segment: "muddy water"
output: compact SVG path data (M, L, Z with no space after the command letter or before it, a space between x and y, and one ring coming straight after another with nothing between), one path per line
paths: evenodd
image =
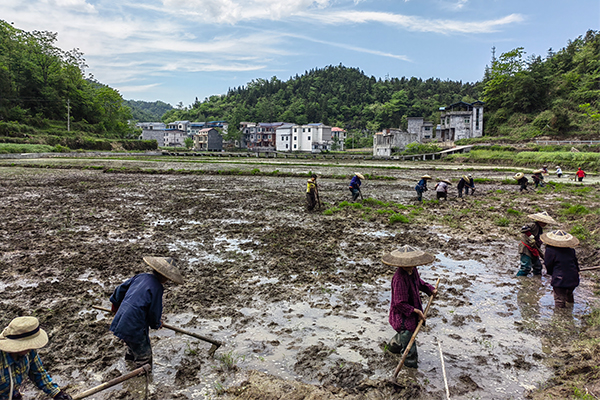
M165 289L165 321L224 342L215 359L205 358L210 345L166 330L153 331L154 373L150 384L151 398L216 398L221 389L244 382L250 370L260 370L275 377L351 390L366 380L387 380L400 359L382 350L393 332L387 321L392 271L378 262L384 253L404 243L432 250L439 260L419 269L423 278L432 283L441 277L440 295L432 308L427 326L419 335L420 369L401 372L424 386L423 398L443 398L443 383L437 343L442 343L452 398L518 398L551 375L547 360L551 348L576 336L592 295L585 282L575 291L576 307L564 313L553 313L550 285L546 278L515 278L517 257L513 231L500 229L479 216L461 223L467 231L429 223L391 226L383 220L365 220L348 213L330 217L304 212L302 192L305 182L302 178L211 176L112 175L96 171L28 170L0 168L6 173L1 200L0 230L3 234L0 285L3 324L15 316L36 313L52 336L43 358L58 382L71 385L69 392L77 393L132 369L122 359L125 348L108 331L108 317L90 309L92 304L106 305L114 287L130 276L146 270L140 255L174 255L179 261L187 283ZM411 204L414 193L409 183L423 171L411 171L405 182L369 182L366 187L374 198ZM96 400L115 398L141 398L146 382L141 378L91 397ZM348 193L343 180L323 180L323 197L347 199ZM429 205L426 211L432 220L456 207L468 208L468 201ZM479 185L474 201L496 189ZM238 367L227 369L227 358Z

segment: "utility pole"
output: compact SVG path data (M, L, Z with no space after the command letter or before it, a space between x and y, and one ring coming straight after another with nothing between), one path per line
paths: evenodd
M68 113L67 124L67 131L70 131L70 99L67 99L67 109Z

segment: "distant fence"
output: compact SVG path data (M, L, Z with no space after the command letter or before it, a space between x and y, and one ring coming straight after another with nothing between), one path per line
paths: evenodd
M543 145L567 145L596 144L600 144L600 140L566 140L560 141L540 140L536 140L536 144Z

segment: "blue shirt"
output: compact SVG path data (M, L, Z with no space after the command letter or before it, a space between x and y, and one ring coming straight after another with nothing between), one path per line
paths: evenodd
M361 184L361 180L355 174L351 180L350 184L350 188L355 189L360 189Z
M421 179L415 188L416 191L421 192L427 191L427 180L425 179Z
M11 368L14 387L14 392L17 392L25 377L28 376L35 384L39 389L44 391L48 396L53 397L57 395L60 391L59 387L52 380L50 376L44 368L36 350L31 350L22 357L14 358L8 353L0 350L0 399L8 399L10 390L10 376L8 368Z
M111 324L110 329L116 336L128 343L139 343L144 341L148 334L149 328L158 329L160 325L162 313L162 299L164 288L154 273L145 273L137 275L118 286L109 300L119 308Z

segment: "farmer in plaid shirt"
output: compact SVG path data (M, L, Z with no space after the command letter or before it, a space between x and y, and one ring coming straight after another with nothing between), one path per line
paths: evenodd
M46 345L48 341L48 337L45 331L40 329L38 320L34 317L17 317L3 331L0 335L0 400L10 399L18 400L23 399L18 389L27 375L40 390L56 400L72 400L71 396L59 388L52 380L50 376L46 371L36 350Z
M420 277L416 266L428 264L434 261L435 256L407 245L384 256L382 262L388 265L398 267L392 279L391 288L391 298L389 318L390 325L398 333L389 341L388 350L393 353L403 354L420 320L425 320L422 304L419 292L424 292L430 296L437 293L435 287L423 281ZM418 360L416 341L409 351L404 365L413 368L417 368Z

